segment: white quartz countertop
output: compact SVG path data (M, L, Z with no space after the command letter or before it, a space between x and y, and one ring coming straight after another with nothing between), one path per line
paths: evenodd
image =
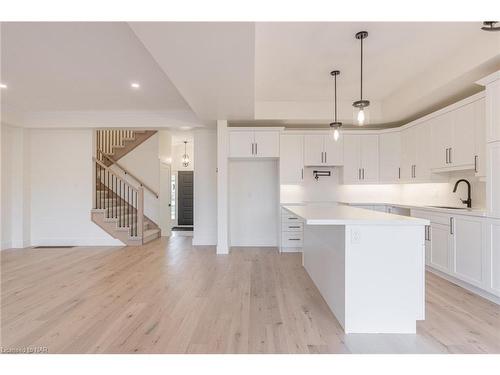
M386 203L360 202L337 202L340 203L345 204L353 206L359 205L376 206L389 206L430 211L443 213L447 214L466 215L471 216L486 217L487 213L486 209L476 208L469 208L457 207L453 208L449 207L441 206L424 205L415 203L392 203L384 202Z
M428 220L374 211L342 205L316 205L306 205L294 206L286 205L281 207L304 219L306 225L427 225L431 224Z

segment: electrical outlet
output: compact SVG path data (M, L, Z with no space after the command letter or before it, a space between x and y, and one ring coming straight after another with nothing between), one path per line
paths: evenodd
M360 244L361 240L361 235L360 231L355 229L351 231L351 244L356 245L356 244Z

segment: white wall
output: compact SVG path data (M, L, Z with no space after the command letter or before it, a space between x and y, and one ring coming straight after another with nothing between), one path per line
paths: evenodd
M230 160L229 165L229 212L230 242L231 246L278 246L279 200L279 169L277 160Z
M160 190L160 167L159 134L156 133L118 161L121 166L128 170L158 194ZM146 189L144 189L144 214L159 225L160 220L160 200L154 195ZM134 186L138 186L137 182L132 178L126 176L125 180L129 182ZM114 166L113 169L121 175L120 169Z
M160 178L159 193L159 205L160 209L159 214L159 220L158 224L161 230L161 236L170 236L172 227L171 216L171 212L169 204L171 203L171 174L172 152L172 137L170 131L164 130L158 131L159 141Z
M217 175L216 171L217 165L217 136L215 130L196 130L194 134L194 163L197 167L194 171L194 220L193 245L217 245Z
M304 182L296 185L281 185L281 203L319 202L332 201L365 202L387 202L429 205L442 205L463 206L459 199L467 197L466 186L462 183L456 194L452 192L455 182L462 177L471 182L473 207L480 208L485 208L485 184L477 179L472 171L453 172L448 174L449 182L435 183L396 184L352 185L345 185L339 184L339 175L343 171L339 168L319 168L332 171L332 176L321 178L317 181L312 178L312 168L306 168Z
M29 154L31 173L31 245L76 245L80 246L93 245L121 245L120 241L114 239L96 225L90 221L90 214L93 204L93 190L92 183L93 179L92 156L92 130L62 130L30 129Z
M25 141L29 138L29 132L24 129L2 125L1 130L2 135L1 160L2 167L1 222L2 241L1 246L2 249L24 247L29 245L30 233L30 224L29 220L30 212L30 198L29 193L30 185L28 149L25 145Z

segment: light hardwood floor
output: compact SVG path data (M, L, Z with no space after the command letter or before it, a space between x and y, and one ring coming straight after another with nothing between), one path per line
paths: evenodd
M1 345L5 348L45 346L50 353L398 353L500 353L500 307L431 274L427 273L427 320L419 323L417 335L345 335L302 266L299 254L278 254L275 249L238 249L225 256L216 256L213 247L192 247L192 237L178 236L154 241L142 247L7 250L1 252Z

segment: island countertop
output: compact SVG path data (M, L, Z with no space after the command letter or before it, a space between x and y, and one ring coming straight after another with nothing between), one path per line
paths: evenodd
M298 206L288 205L283 206L283 208L302 218L307 225L414 225L418 226L431 224L428 220L417 218L397 215L342 205L302 205Z

